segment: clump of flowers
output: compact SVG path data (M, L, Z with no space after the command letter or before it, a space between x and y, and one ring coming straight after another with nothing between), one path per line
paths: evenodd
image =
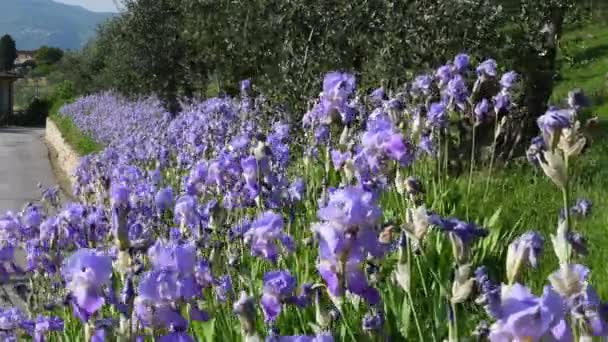
M314 225L312 229L319 238L319 261L316 267L325 281L331 295L335 297L340 297L345 295L346 290L364 298L371 304L377 304L380 300L378 291L369 284L363 269L363 264L368 257L381 258L385 252L379 241L375 226L381 214L380 209L377 205L373 194L357 187L347 187L331 193L327 205L319 209L318 217L323 221Z

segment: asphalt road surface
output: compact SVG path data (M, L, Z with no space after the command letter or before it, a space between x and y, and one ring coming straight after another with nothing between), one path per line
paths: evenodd
M48 158L48 151L44 141L44 128L0 127L0 216L9 210L14 211L21 210L26 203L40 199L41 191L38 187L39 182L44 187L55 186L57 183Z

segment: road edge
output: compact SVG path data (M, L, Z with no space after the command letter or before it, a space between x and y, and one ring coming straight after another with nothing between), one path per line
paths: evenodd
M65 140L54 122L47 117L45 131L45 142L48 152L48 156L52 169L55 174L59 186L66 197L71 200L75 200L72 190L76 180L74 173L80 162L80 156Z

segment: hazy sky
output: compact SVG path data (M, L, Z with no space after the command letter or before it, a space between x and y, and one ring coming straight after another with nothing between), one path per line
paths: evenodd
M92 11L103 12L116 12L117 10L113 0L54 0L54 1L68 4L73 5L78 5L88 9Z

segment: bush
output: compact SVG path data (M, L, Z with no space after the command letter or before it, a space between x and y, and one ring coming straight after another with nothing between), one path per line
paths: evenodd
M34 98L31 102L25 110L25 111L21 113L17 113L9 119L9 124L19 126L44 126L50 109L53 103L48 99L44 99Z

